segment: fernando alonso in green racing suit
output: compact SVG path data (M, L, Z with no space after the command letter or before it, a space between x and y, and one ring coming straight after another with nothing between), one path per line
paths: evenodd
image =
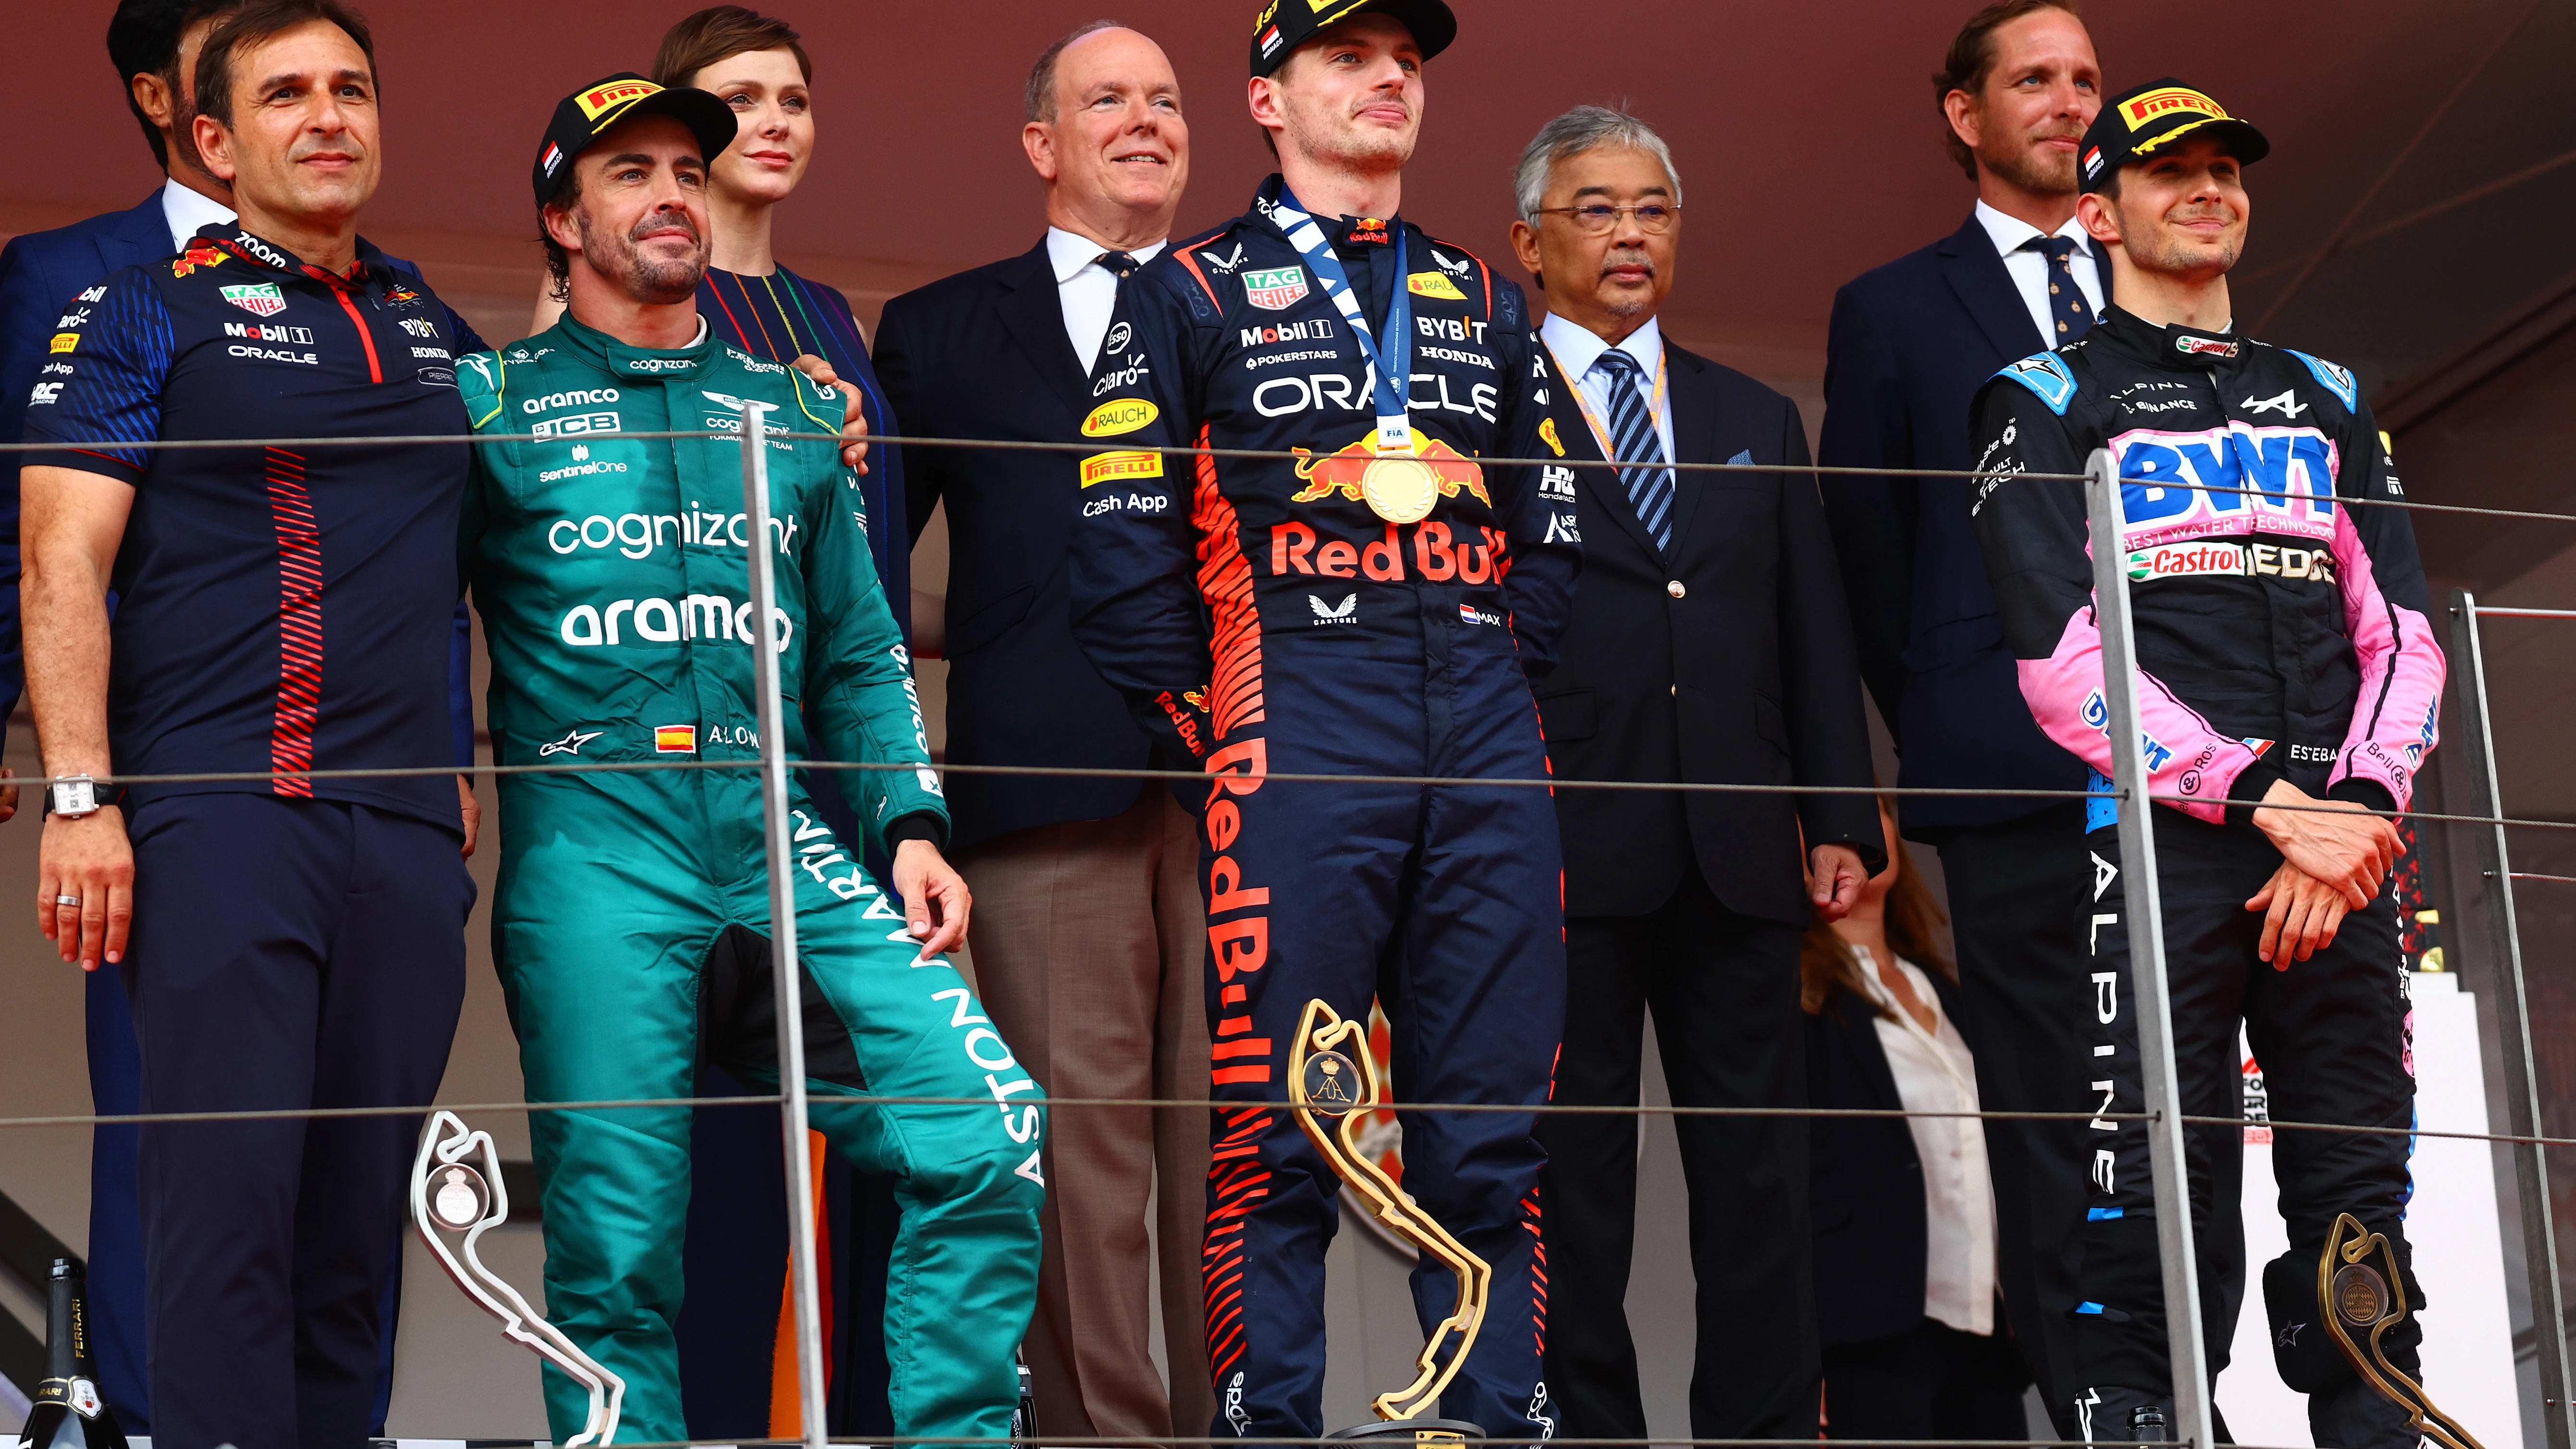
M477 445L461 555L494 662L489 723L503 765L757 759L754 639L780 651L789 755L807 757L809 723L824 758L909 764L912 770L845 772L846 789L915 915L911 923L861 867L862 842L839 840L791 784L806 1061L814 1124L854 1164L896 1177L903 1216L889 1275L885 1324L895 1433L934 1439L1006 1438L1017 1394L1012 1354L1027 1325L1039 1262L1041 1094L940 952L963 938L966 891L937 852L947 826L906 655L869 557L856 475L833 442L768 440L778 610L765 629L753 622L738 438L640 439L635 432L739 429L744 404L768 404L767 427L838 434L844 401L794 372L712 342L690 299L707 258L703 163L736 133L731 111L712 96L617 77L563 103L538 166L537 193L570 312L542 335L464 360L457 373L478 434L535 433L536 441ZM777 1081L762 804L755 770L730 769L505 775L494 945L531 1102L688 1097L704 1061L766 1086ZM620 1108L533 1113L530 1130L544 1190L547 1310L555 1325L626 1382L619 1442L687 1440L672 1330L681 1309L691 1110ZM583 1425L587 1392L549 1367L544 1388L556 1443ZM871 1096L981 1098L980 1105L875 1106Z

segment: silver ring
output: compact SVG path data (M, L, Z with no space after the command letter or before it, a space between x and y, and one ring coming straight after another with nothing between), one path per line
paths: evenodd
M55 903L59 906L78 908L82 903L82 898L76 895L58 894L55 898Z

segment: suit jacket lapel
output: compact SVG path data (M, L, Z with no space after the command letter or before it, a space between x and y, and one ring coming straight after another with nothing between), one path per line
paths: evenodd
M2028 310L1982 224L1972 215L1964 226L1936 248L1945 280L1977 325L2005 359L2021 359L2046 349L2046 344L2031 321Z
M1044 240L1022 259L1014 273L1004 273L1004 293L997 305L1006 327L1059 400L1078 418L1086 409L1084 369L1066 333L1062 307Z
M1664 344L1669 372L1668 396L1677 462L1729 462L1718 453L1720 420L1703 359L1676 348L1667 337ZM1677 471L1674 529L1674 554L1680 553L1706 488L1723 475Z
M1629 535L1650 557L1657 552L1652 539L1645 531L1615 470L1607 466L1606 457L1585 417L1572 380L1563 376L1551 355L1551 369L1558 371L1558 404L1551 410L1559 440L1565 445L1567 465L1571 465L1579 486L1590 498L1592 515L1609 518Z
M143 264L171 254L168 219L162 208L160 191L156 188L142 203L122 214L117 227L98 233L97 246L103 266L102 277L128 266Z

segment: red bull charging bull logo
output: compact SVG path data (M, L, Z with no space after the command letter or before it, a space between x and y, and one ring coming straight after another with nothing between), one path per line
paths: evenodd
M1308 485L1290 498L1293 503L1323 500L1337 492L1349 501L1364 502L1363 484L1370 465L1378 459L1372 432L1329 454L1317 456L1300 447L1289 450L1301 459L1294 465L1296 475ZM1464 491L1491 509L1492 501L1483 483L1480 466L1447 444L1417 427L1413 429L1414 456L1426 463L1435 477L1438 496L1453 498Z

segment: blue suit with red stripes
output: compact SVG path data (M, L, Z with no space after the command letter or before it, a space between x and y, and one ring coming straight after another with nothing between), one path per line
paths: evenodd
M1310 998L1362 1019L1373 997L1387 1010L1398 1099L1533 1107L1546 1101L1562 1017L1565 970L1557 825L1544 788L1295 782L1273 774L1542 778L1548 766L1528 680L1550 667L1580 564L1570 471L1481 466L1478 461L1543 452L1549 372L1519 288L1470 254L1396 220L1319 218L1374 333L1401 287L1413 314L1408 396L1416 455L1436 477L1427 514L1392 523L1366 503L1374 369L1309 263L1271 218L1281 185L1274 176L1245 217L1161 255L1125 284L1091 386L1098 407L1083 429L1103 450L1080 461L1071 586L1077 637L1171 758L1199 760L1212 780L1183 794L1201 812L1215 1112L1204 1260L1216 1435L1311 1435L1322 1431L1324 1251L1338 1224L1338 1179L1283 1109L1291 1038ZM1440 1411L1506 1436L1546 1435L1554 1423L1542 1378L1545 1290L1532 1114L1403 1112L1404 1187L1494 1270L1490 1312ZM1412 1284L1425 1329L1450 1311L1451 1275L1426 1263ZM1295 459L1162 458L1137 445L1301 450Z
M136 857L135 919L123 980L135 1014L144 1112L399 1105L429 1101L441 1078L463 993L463 926L474 888L462 865L448 686L465 447L382 445L147 450L118 444L187 440L465 434L454 320L420 282L362 244L356 266L333 275L248 232L212 228L180 256L116 272L69 303L26 399L26 463L92 473L134 490L115 566L107 719L112 769L131 774L437 767L442 773L396 778L216 781L133 787L121 805ZM385 1281L399 1237L415 1118L384 1117L145 1125L139 1160L154 1440L169 1449L283 1449L359 1442L374 1422Z

